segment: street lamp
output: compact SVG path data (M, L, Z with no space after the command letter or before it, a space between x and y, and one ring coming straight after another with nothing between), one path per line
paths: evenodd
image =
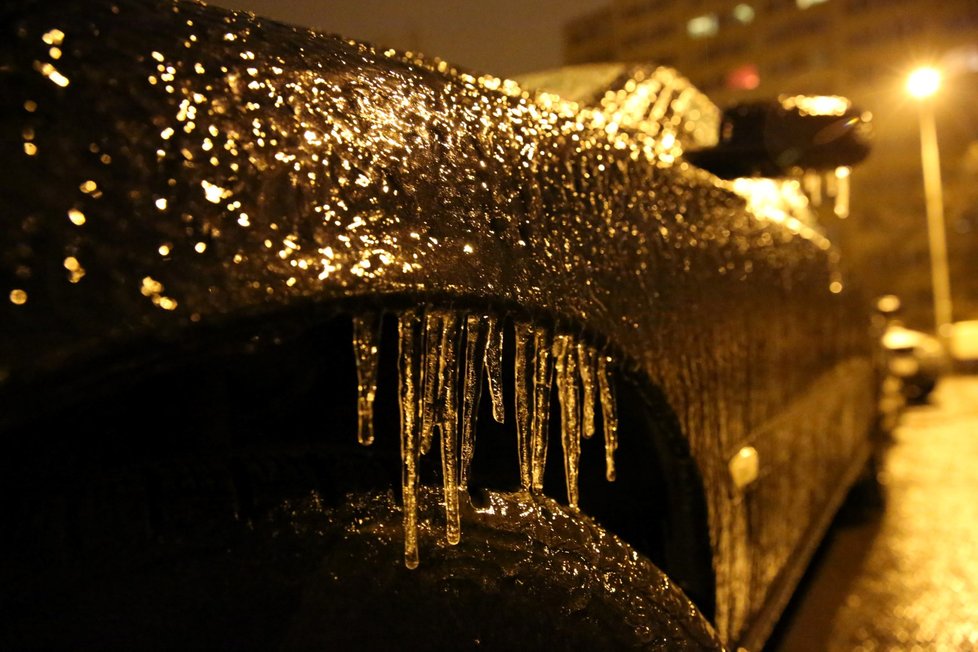
M928 229L934 308L935 327L939 336L946 338L950 333L952 318L952 307L946 238L940 163L933 103L932 99L941 86L941 72L931 67L922 67L912 71L907 80L906 89L911 96L918 100L922 168Z

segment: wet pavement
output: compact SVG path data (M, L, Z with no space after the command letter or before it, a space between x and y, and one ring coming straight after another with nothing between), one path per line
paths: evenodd
M776 637L767 647L777 651L978 650L978 376L956 376L943 379L927 405L910 408L903 417L884 456L880 471L885 508L863 514L854 521L851 509L839 517Z

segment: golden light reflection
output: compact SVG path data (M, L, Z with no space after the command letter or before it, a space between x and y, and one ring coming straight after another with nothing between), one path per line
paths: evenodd
M175 310L178 306L178 302L171 297L162 295L164 288L163 284L150 276L146 276L141 280L140 293L144 296L150 298L154 305L164 310L170 311Z
M140 292L144 295L148 297L163 291L163 285L151 277L147 276L142 279Z
M797 109L802 115L823 116L842 116L850 109L851 103L847 98L839 96L800 96L784 97L780 99L782 106L786 109Z
M62 30L55 28L50 30L42 35L42 40L45 44L53 46L60 46L63 42L65 35Z
M758 451L752 446L745 446L738 451L728 462L728 469L732 482L736 488L742 490L755 482L758 478L760 466Z
M9 299L12 304L20 306L26 304L28 297L27 292L22 289L13 289L9 294Z
M65 88L70 84L70 80L56 69L51 63L43 63L37 62L37 69L47 78L59 87Z
M86 275L86 271L75 256L69 256L64 259L63 264L64 268L70 272L69 281L72 283L77 283Z
M205 197L210 203L219 204L222 200L231 196L232 192L206 180L202 180L201 185L204 190Z
M73 224L77 226L83 226L86 222L86 216L79 209L73 208L68 210L67 214L69 219Z

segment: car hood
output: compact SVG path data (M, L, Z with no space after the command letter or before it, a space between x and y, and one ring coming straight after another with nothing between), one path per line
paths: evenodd
M4 203L2 276L8 300L0 308L8 334L0 349L0 365L6 378L50 369L96 348L150 333L161 335L299 304L405 296L438 301L490 303L572 322L622 349L633 360L647 358L649 337L664 321L679 318L699 292L741 294L745 279L793 268L793 284L812 272L828 297L825 269L804 268L804 261L825 259L826 240L748 212L743 199L661 147L690 120L680 114L655 136L618 127L605 112L528 94L513 83L457 70L438 60L426 60L203 7L162 3L155 12L140 4L121 2L78 7L70 3L28 3L10 19L2 55L4 158L15 162L2 181Z

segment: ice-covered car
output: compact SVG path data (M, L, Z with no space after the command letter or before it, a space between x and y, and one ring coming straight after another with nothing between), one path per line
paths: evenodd
M723 115L686 80L666 67L607 67L602 94L575 102L450 65L187 2L8 2L0 11L0 151L5 162L0 227L0 440L3 444L2 646L8 648L277 648L699 649L761 644L867 455L875 398L872 350L861 300L838 276L832 246L807 219L792 184L722 180L714 171L851 163L864 148L863 118L839 99L825 112L789 100ZM786 141L755 143L790 123Z
M943 345L937 338L919 330L909 329L902 325L894 323L887 328L882 338L882 342L888 374L899 381L900 390L906 400L913 403L921 403L926 401L935 388L941 376L945 374L950 367L950 361Z

